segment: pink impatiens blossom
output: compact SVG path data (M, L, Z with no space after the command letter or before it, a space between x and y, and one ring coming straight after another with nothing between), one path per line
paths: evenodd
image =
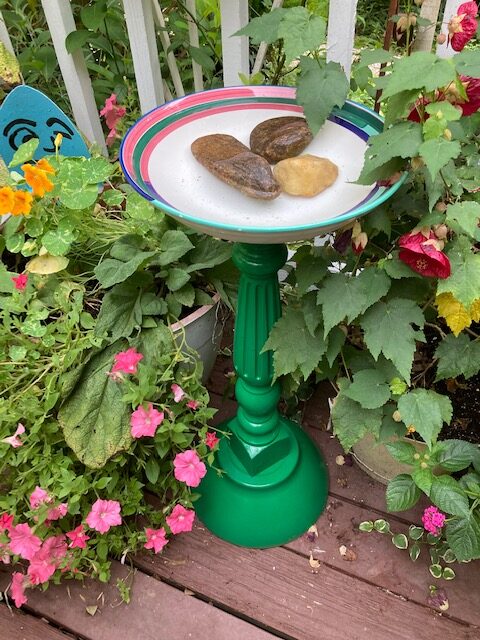
M31 560L39 550L41 546L41 541L39 537L34 535L33 531L28 524L18 524L18 525L11 527L9 534L10 538L9 548L12 553L18 555L24 559Z
M6 513L3 513L0 517L0 533L5 532L3 531L9 532L13 524L14 516Z
M195 513L193 510L189 510L181 505L176 505L169 516L167 516L166 521L172 533L177 534L183 532L188 532L192 530Z
M71 531L66 533L66 535L71 541L68 546L71 548L79 548L83 549L87 547L86 543L90 538L85 532L84 528L82 524L81 524Z
M200 404L198 401L194 400L189 400L186 404L187 407L195 411L196 410L197 410L200 405Z
M118 373L135 374L137 373L137 364L143 359L143 355L137 352L135 348L133 347L125 351L117 353L114 357L115 361L110 373L114 374Z
M157 428L162 422L164 418L164 413L157 410L153 407L152 403L149 403L146 409L141 405L133 412L130 419L131 431L132 437L137 438L145 436L154 437Z
M22 573L16 572L12 574L12 579L10 589L15 606L19 608L28 601L25 595L25 587L30 584L29 578Z
M174 396L174 401L177 403L181 401L185 396L186 395L184 391L178 384L175 383L171 385L171 391L173 392Z
M168 542L166 535L165 529L162 527L158 529L145 528L146 539L146 543L144 544L144 548L149 549L153 549L155 553L159 553Z
M122 520L120 514L121 507L119 501L105 500L98 499L92 506L92 508L86 519L86 522L89 527L101 533L105 533L113 526L121 525Z
M207 471L204 463L199 458L195 450L188 450L182 453L178 453L175 458L173 463L174 467L174 475L177 480L184 482L190 487L197 487Z
M213 450L219 441L219 439L216 435L215 431L211 432L207 432L205 439L205 443L209 449Z
M24 424L18 423L17 428L15 432L12 436L7 437L2 440L3 443L10 444L12 447L17 448L23 445L23 443L18 436L25 433L25 429Z
M432 505L424 510L422 518L422 522L426 531L436 536L440 534L442 528L445 522L446 518L445 514L441 513L436 507Z
M12 282L13 281L15 289L23 292L26 288L28 281L28 274L19 274L21 275L11 277Z
M121 106L117 105L117 98L116 94L112 93L110 97L106 99L104 107L100 110L100 115L104 116L107 126L109 130L115 129L119 121L126 113L126 108Z
M49 522L58 520L62 518L67 514L68 510L68 503L62 503L57 506L49 510L47 515L47 519Z
M51 502L51 499L47 491L46 491L37 485L35 489L30 496L30 506L33 511L43 504Z

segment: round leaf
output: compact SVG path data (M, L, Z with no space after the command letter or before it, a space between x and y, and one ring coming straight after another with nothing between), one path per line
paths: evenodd
M373 522L371 521L363 521L365 522L361 522L359 526L359 530L365 532L370 532L373 530L374 526Z
M442 569L441 565L437 564L433 564L429 566L429 570L431 574L434 578L439 579L442 577Z
M406 535L404 534L397 534L392 537L392 542L397 548L402 549L407 549L408 547L408 540Z

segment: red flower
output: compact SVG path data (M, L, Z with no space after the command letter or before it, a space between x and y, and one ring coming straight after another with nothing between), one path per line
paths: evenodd
M478 7L476 2L467 2L459 6L457 14L451 18L448 24L448 42L456 52L462 51L465 46L474 36L478 27L476 19L478 12Z
M421 275L429 277L448 278L451 271L449 259L439 248L439 243L434 233L430 231L428 239L422 232L404 234L399 240L398 243L401 248L399 255L399 259L406 263L410 268Z
M463 103L458 103L462 110L464 116L471 115L480 109L480 78L473 78L466 76L460 76L460 79L466 91L468 101Z
M12 277L11 278L14 284L15 289L19 290L20 291L24 291L27 285L28 279L28 274L20 274L20 275Z

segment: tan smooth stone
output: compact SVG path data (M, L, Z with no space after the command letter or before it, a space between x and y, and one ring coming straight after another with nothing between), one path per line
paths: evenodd
M297 196L312 197L317 195L333 184L338 176L338 168L336 164L326 158L319 157L309 154L305 155L286 159L279 162L273 169L274 176L283 191L291 195Z

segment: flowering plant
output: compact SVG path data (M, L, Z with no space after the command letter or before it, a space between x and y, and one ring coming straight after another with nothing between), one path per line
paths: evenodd
M455 398L480 372L480 196L480 116L479 49L461 51L448 60L426 51L395 59L386 51L364 52L358 64L361 69L376 60L385 63L385 76L369 81L382 90L385 131L370 139L359 184L393 184L408 170L406 180L389 202L332 235L320 247L308 242L296 249L295 266L283 287L288 308L271 333L265 348L273 348L276 377L288 375L290 388L308 378L333 380L337 394L332 413L333 430L347 451L368 433L385 444L393 458L410 466L411 471L393 478L387 489L387 506L392 511L406 510L416 503L423 491L447 517L444 529L447 542L458 561L480 558L480 454L473 421L471 428L473 442L465 442L461 428L453 438L445 438L443 430L452 423L462 425ZM425 441L425 455L401 437L408 436ZM461 476L437 475L439 467L451 473L461 472ZM474 3L468 3L471 16Z

